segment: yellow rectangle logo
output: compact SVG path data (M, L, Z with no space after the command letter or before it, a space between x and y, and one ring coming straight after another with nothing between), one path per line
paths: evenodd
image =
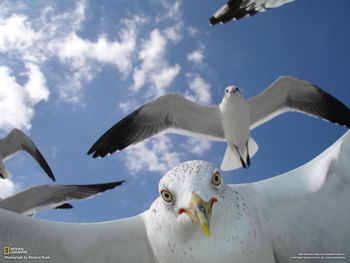
M3 254L6 255L10 255L10 247L9 246L5 246L4 248L3 246Z

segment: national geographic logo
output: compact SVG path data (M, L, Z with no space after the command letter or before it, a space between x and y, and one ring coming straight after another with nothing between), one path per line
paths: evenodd
M10 255L10 247L8 246L4 246L3 249L3 255Z
M46 255L35 255L31 254L28 250L22 247L9 246L7 245L5 246L3 246L3 259L6 260L11 260L15 261L22 260L20 261L33 260L50 260L50 256Z
M3 254L4 256L11 255L19 255L28 254L28 251L25 249L21 247L4 246L3 249Z

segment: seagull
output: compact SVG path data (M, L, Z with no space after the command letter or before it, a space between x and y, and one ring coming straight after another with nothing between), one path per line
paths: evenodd
M242 167L246 168L250 166L250 159L258 151L258 145L250 136L250 130L285 112L292 111L300 112L327 120L350 128L350 109L341 102L312 83L289 76L281 76L260 94L247 100L242 96L238 87L234 86L227 87L222 101L219 105L203 105L193 102L178 94L170 94L162 96L154 101L144 105L117 123L98 139L88 152L93 158L105 156L124 149L130 145L135 144L163 131L204 138L219 141L226 141L228 145L220 168L225 171Z
M42 210L51 208L58 209L69 209L74 207L70 204L64 202L72 200L82 200L96 195L105 191L113 189L126 181L117 181L114 182L98 184L82 185L45 185L35 186L26 190L4 199L0 200L0 208L31 216Z
M226 4L216 11L214 15L210 17L209 22L211 25L215 25L219 23L226 23L232 20L238 20L244 17L248 16L252 16L259 12L267 11L268 9L280 7L280 6L295 0L229 0Z
M190 161L176 165L164 175L159 184L159 195L148 210L136 216L107 222L88 224L72 224L53 222L22 216L12 212L0 209L0 234L3 246L24 248L31 255L41 255L49 258L51 262L130 262L158 263L173 262L259 262L264 263L302 261L313 252L315 257L327 252L329 257L344 259L350 255L350 211L349 207L350 193L350 132L313 160L298 168L276 177L254 183L226 185L220 171L214 164L202 161Z
M31 155L39 164L42 168L53 181L55 181L54 175L46 161L38 149L28 136L18 129L13 129L8 135L0 140L0 178L6 179L10 177L10 174L5 168L3 161L9 158L16 153L20 151L25 151Z

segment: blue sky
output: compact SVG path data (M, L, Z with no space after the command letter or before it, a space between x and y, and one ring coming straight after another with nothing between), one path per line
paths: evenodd
M178 162L194 159L202 159L219 165L226 147L224 143L201 141L175 135L162 135L104 159L93 159L85 154L91 145L112 125L137 107L165 93L178 92L202 103L220 103L225 87L232 84L238 85L246 98L252 96L263 90L280 75L291 75L313 82L350 106L348 79L350 64L349 0L322 0L296 1L268 12L227 24L209 27L208 19L225 1L172 1L160 0L138 1L37 1L0 1L0 135L4 136L13 126L26 131L44 154L56 176L58 184L86 184L126 179L127 183L119 188L87 201L74 203L75 208L68 211L48 211L37 214L40 218L71 222L94 222L128 217L144 211L158 195L158 181L167 170ZM280 174L307 162L329 146L345 132L345 128L297 113L287 113L254 130L251 134L260 147L248 170L241 169L223 174L226 183L252 182ZM7 168L12 174L12 182L0 182L1 196L35 185L52 183L34 161L22 152L6 162Z

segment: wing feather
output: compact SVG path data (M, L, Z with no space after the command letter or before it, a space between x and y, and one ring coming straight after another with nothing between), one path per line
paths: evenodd
M251 129L252 129L287 111L296 111L326 120L350 128L350 109L340 101L317 86L303 80L287 76L280 77L261 93L258 95L249 99L248 102L251 113Z
M153 254L152 249L149 244L144 221L143 214L137 216L124 219L100 223L76 224L52 222L28 217L2 209L0 209L0 234L3 246L17 247L21 247L26 250L32 255L41 255L49 258L49 262L61 262L72 263L81 262L88 263L105 262L156 263Z
M260 220L265 227L271 238L274 252L278 262L292 262L302 253L344 253L349 255L350 230L348 226L350 219L350 209L349 205L350 195L350 165L349 161L350 155L350 134L349 132L323 153L308 163L296 169L276 177L252 184L238 185L231 185L231 187L244 194L255 206Z
M130 145L135 144L162 132L166 131L179 133L185 135L191 134L200 137L206 137L211 139L220 140L224 139L224 133L221 122L220 112L217 105L211 105L207 106L198 104L187 99L178 94L169 94L161 97L154 101L144 105L117 123L98 139L88 152L88 154L93 154L94 158L99 156L103 157L116 151L122 150Z
M88 198L121 185L124 181L99 184L83 185L42 185L33 187L2 200L0 200L0 208L19 213L32 214L44 209L50 208L54 208L63 204L67 201L74 200L80 200Z

